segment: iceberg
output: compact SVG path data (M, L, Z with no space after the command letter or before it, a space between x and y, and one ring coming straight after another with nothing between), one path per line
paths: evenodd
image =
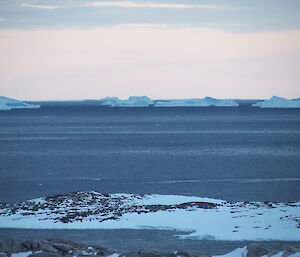
M240 105L234 101L230 99L217 99L209 97L206 97L202 99L198 98L187 99L171 100L164 100L158 101L153 105L156 107L208 107L212 106L223 107L236 107Z
M107 97L99 100L102 102L101 105L108 106L110 106L115 107L116 105L120 100L118 97Z
M117 97L109 97L101 99L102 103L101 104L106 106L117 107L148 107L151 105L153 105L153 102L149 97L145 96L131 96L126 100L122 100Z
M274 96L273 97L267 100L262 101L251 105L254 107L267 108L300 108L300 102L298 97L298 99L290 100L285 98Z
M16 109L33 108L40 108L40 105L33 104L29 104L18 100L5 97L1 96L0 97L0 110L7 110Z

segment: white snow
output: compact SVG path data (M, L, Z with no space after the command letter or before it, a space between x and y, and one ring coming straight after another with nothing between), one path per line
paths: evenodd
M251 105L254 107L267 108L300 108L300 102L298 99L290 100L285 98L274 96L273 97L267 100L262 101Z
M226 107L236 107L240 105L234 101L230 99L217 99L209 97L206 97L202 99L199 98L187 99L169 100L157 101L154 106L157 107L193 107L191 106L198 107L207 107L211 106Z
M5 97L1 96L0 97L0 110L8 110L15 109L32 108L40 108L40 106L38 105L29 104L21 101Z
M285 253L285 251L280 251L282 252L279 252L271 256L272 257L283 257L283 256Z
M231 252L224 255L212 256L215 257L247 257L248 250L246 245L245 247L236 249ZM291 253L285 251L281 251L271 255L264 255L260 257L282 257L286 256L291 257L300 257L300 252L295 253L290 255L286 255Z
M20 208L15 214L7 214L10 212L4 207L0 208L0 228L52 229L153 229L173 229L190 232L190 234L178 236L182 238L216 240L281 240L300 241L300 230L299 226L300 216L300 202L296 203L270 203L252 202L248 203L242 202L229 202L208 198L168 195L147 195L113 194L109 196L104 196L97 192L93 192L93 196L90 195L81 197L80 203L74 202L72 197L60 202L58 201L54 211L49 207L44 208L34 212L30 210L26 211ZM149 211L143 212L143 210L150 210L142 206L155 205L173 206L176 204L188 203L191 202L202 202L219 204L214 208L208 209L192 206L185 208L180 208L176 207L167 209L159 209L155 211ZM75 205L79 210L90 214L81 220L75 220L68 223L64 223L59 220L59 217L64 217L68 213L72 213L72 209ZM124 213L115 219L106 219L100 222L99 220L100 214L93 214L93 211L102 209L101 203L103 203L103 199L109 202L110 210L104 212L105 217L114 217L115 211L119 212L128 207ZM132 211L135 206L141 206L137 208L142 212ZM41 203L46 204L46 200L42 198ZM36 198L34 202L39 201Z
M153 105L153 102L149 97L145 96L132 96L125 100L120 100L119 98L115 97L109 97L101 99L100 100L102 105L114 107L148 107L151 105Z
M300 257L300 252L299 252L292 254L287 257Z
M242 248L238 248L229 253L228 253L224 255L212 256L215 257L247 257L247 248L246 246Z
M15 253L11 254L11 257L27 257L33 253L30 251L28 252L23 252Z
M135 199L131 200L130 204L147 205L152 205L156 204L163 205L172 205L184 203L189 202L207 202L220 204L225 203L223 200L214 199L210 198L196 197L191 196L175 195L163 195L154 194L150 195L144 195L144 197L140 199ZM116 196L122 196L126 195L127 196L132 196L129 194L113 194Z

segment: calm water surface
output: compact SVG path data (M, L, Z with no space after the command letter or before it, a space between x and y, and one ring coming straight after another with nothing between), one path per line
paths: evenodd
M231 108L106 108L91 104L49 103L43 105L42 109L5 111L0 112L0 202L18 201L47 195L80 190L93 190L107 192L177 194L203 196L232 200L264 200L283 201L300 200L300 109L259 109L247 107Z

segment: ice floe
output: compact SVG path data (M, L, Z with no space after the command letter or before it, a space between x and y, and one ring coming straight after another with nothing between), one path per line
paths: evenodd
M187 99L167 100L163 100L155 102L154 106L157 107L207 107L211 106L224 107L236 107L240 105L234 101L230 99L217 99L209 97L206 97L202 99L200 98Z
M289 240L300 241L300 202L281 203L267 202L230 202L207 198L170 195L144 195L122 194L103 194L96 192L78 192L32 200L13 204L0 204L0 228L57 229L118 229L122 228L133 229L149 228L164 229L174 229L191 232L190 234L179 237L184 238L216 240Z
M268 108L300 108L300 103L299 98L291 100L285 98L274 96L273 97L267 100L261 101L252 105L253 107Z
M0 97L0 110L8 110L15 109L32 108L40 108L40 105L33 104L29 104L21 101L9 98L1 96Z

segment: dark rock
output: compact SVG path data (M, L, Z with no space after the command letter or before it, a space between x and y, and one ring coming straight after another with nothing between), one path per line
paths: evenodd
M55 254L59 253L58 252L58 250L50 245L51 244L44 244L41 249L41 251L50 253Z
M27 250L20 242L10 239L1 239L0 242L0 252L7 252L5 253L12 252L25 252Z
M0 252L0 257L8 257L8 255L6 253L2 252Z
M73 248L73 246L68 244L62 243L55 243L51 245L53 246L52 247L56 248L56 249L64 254L67 254L71 252Z
M28 240L23 242L22 241L22 246L28 250L26 251L37 251L41 249L42 247L46 242L47 241L37 240Z
M37 253L33 253L27 257L62 257L65 255L51 253L47 252L35 252Z
M268 254L268 250L263 246L262 245L252 244L254 245L249 245L247 248L247 257L256 257L266 255Z
M187 252L183 251L179 251L175 253L177 254L175 255L182 257L210 257L209 255L195 252Z
M178 256L174 253L170 253L154 252L143 252L139 251L141 252L132 252L124 253L119 256L123 257L121 256L126 257L176 257Z
M65 244L73 246L75 248L83 247L85 245L80 244L70 240L62 239L49 239L46 241L50 242L48 243L52 245L55 244Z
M256 257L266 255L270 256L274 255L279 252L283 251L285 252L284 256L287 256L294 253L300 252L300 245L289 245L288 243L280 242L274 242L270 243L266 242L267 243L257 243L248 245L247 248L248 252L247 253L247 257Z

